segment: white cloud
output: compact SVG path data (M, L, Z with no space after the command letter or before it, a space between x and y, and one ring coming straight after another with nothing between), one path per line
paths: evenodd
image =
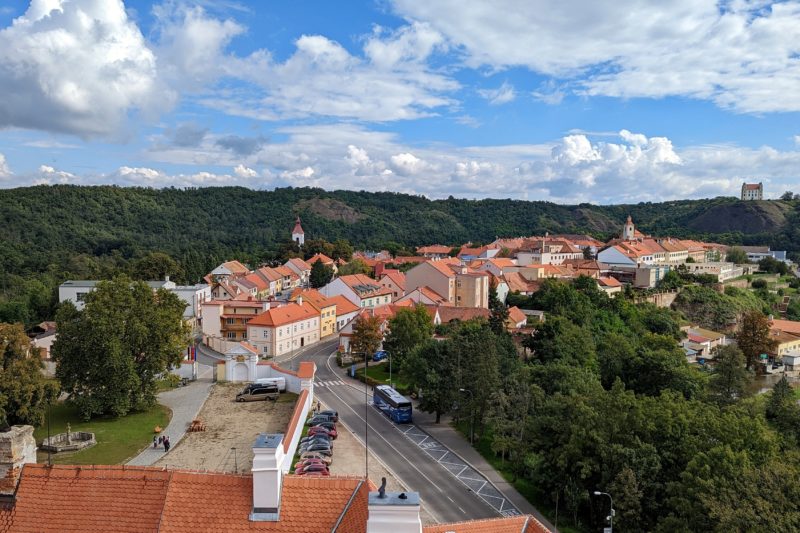
M795 146L800 147L800 135L797 135L793 136L793 139Z
M0 126L39 129L77 134L83 136L105 136L115 133L131 112L139 111L152 112L170 103L174 97L159 84L155 56L149 48L137 26L129 20L121 0L82 2L58 0L32 0L25 14L15 19L12 25L0 31L0 86L3 96L0 100Z
M685 0L657 3L645 0L625 2L601 2L585 0L569 2L499 0L490 3L453 0L392 0L398 13L410 19L427 23L465 51L467 64L473 67L487 65L497 69L512 66L523 66L540 73L570 81L574 90L581 94L620 97L661 97L675 95L711 100L721 107L743 112L799 111L800 102L800 2ZM556 101L561 91L551 92L539 90L533 96ZM514 13L500 17L496 13Z
M504 82L498 89L488 89L478 90L479 95L485 99L488 100L490 105L499 105L511 102L516 98L516 91L513 85L512 85L507 82Z
M11 170L8 165L4 154L0 153L0 178L10 177L12 174Z
M254 170L241 164L234 167L234 174L240 178L253 178L258 177L258 173Z
M259 189L280 186L309 186L334 189L404 192L438 198L450 196L473 198L491 197L567 202L618 203L737 195L743 180L764 181L766 197L775 197L787 190L797 190L796 169L800 167L800 149L780 151L768 146L755 149L729 145L706 145L678 148L667 138L622 130L610 138L609 134L573 133L551 143L461 147L438 145L409 147L394 135L351 124L287 126L276 132L282 141L264 144L256 152L234 163L228 150L213 151L217 135L209 133L198 147L163 146L149 154L154 162L146 167L122 167L110 173L78 176L46 166L32 175L15 173L3 182L4 186L64 182L85 184L106 183L163 187L240 185ZM159 161L177 165L234 169L231 173L202 172L169 174L159 170ZM253 168L260 168L258 177L251 174Z

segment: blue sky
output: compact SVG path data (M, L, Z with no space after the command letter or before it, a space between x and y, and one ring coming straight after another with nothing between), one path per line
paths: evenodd
M575 0L560 2L498 0L488 3L435 0L317 1L295 2L92 0L0 0L0 131L0 187L50 183L142 185L147 187L241 185L257 189L291 186L399 191L438 197L543 199L560 202L613 203L736 195L742 181L764 181L767 197L800 187L800 2L678 0L662 7L642 0L625 3Z

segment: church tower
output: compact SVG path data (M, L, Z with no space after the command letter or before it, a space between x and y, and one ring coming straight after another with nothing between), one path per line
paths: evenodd
M292 234L292 240L299 246L303 246L304 242L304 231L301 225L301 221L298 215Z
M631 241L635 240L635 227L633 223L630 215L629 215L623 229L621 236L621 240Z

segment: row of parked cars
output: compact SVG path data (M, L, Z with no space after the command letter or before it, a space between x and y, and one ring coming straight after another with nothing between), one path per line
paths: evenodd
M329 467L333 459L333 441L338 437L336 426L338 419L338 412L331 410L324 410L317 413L306 422L309 428L306 436L300 440L299 447L300 459L295 465L295 474L299 475L330 476Z

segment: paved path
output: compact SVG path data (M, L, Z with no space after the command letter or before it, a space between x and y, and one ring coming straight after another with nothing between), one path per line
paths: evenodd
M159 394L158 399L159 403L166 406L172 410L172 418L162 434L170 437L171 446L175 446L185 434L189 425L199 412L209 394L212 384L211 368L204 365L198 365L198 380L186 386L173 389ZM126 464L144 466L151 465L164 455L163 447L154 449L151 444Z

